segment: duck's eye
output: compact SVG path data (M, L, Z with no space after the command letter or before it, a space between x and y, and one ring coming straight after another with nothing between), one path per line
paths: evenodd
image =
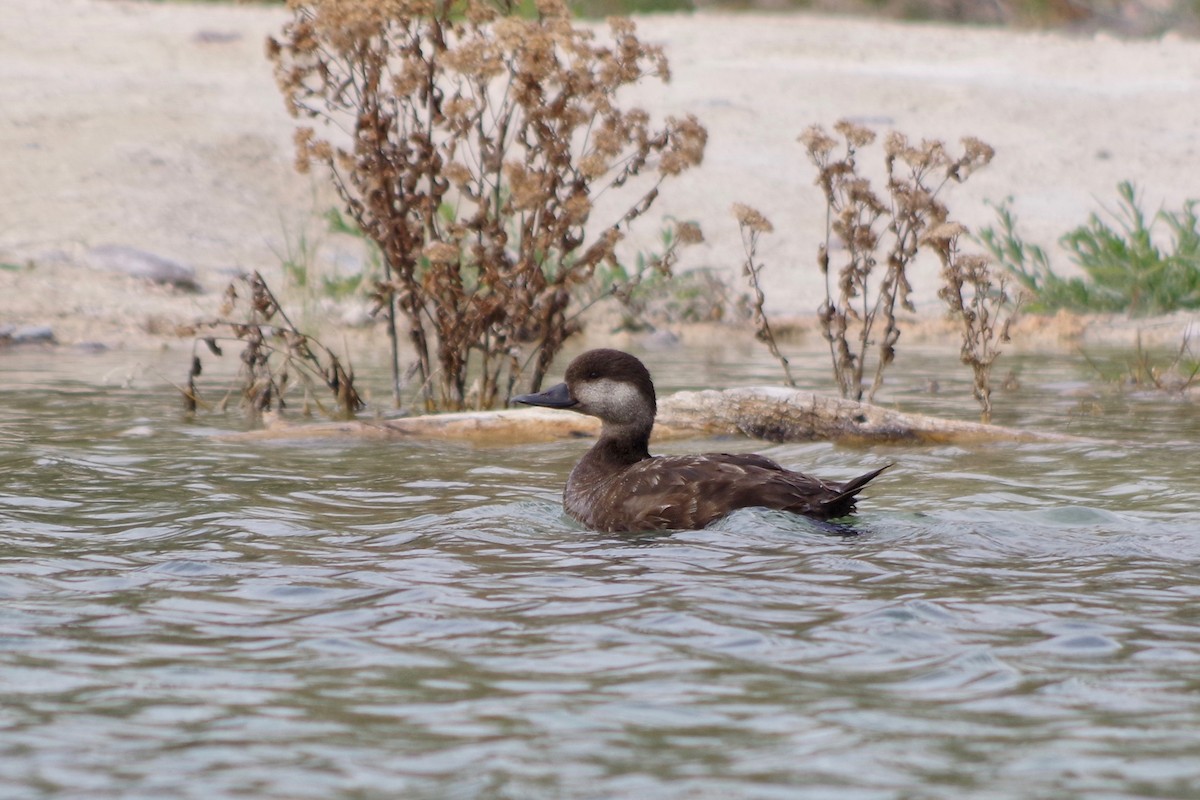
M592 370L587 375L587 380L593 380L600 378L598 371Z

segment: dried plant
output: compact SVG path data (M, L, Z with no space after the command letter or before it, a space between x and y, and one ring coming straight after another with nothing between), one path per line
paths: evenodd
M1010 341L1009 330L1020 309L1022 295L1018 292L1010 296L1009 276L1005 272L992 271L990 259L981 255L960 253L958 239L966 233L966 228L958 223L944 223L928 231L922 242L935 251L942 265L943 286L937 294L947 303L951 316L962 325L961 360L972 369L974 378L973 393L981 408L982 422L991 422L991 372L993 364L1000 353L999 344Z
M219 318L184 329L180 333L195 337L187 385L182 391L188 412L195 412L200 405L210 405L202 400L196 379L202 374L201 343L212 355L223 356L221 341L237 341L243 344L238 385L241 405L255 415L285 408L288 391L297 384L303 388L306 410L310 401L332 416L350 417L365 405L354 387L353 370L343 366L339 358L327 347L296 329L259 272L237 278L228 286ZM315 387L322 384L334 399L336 411L326 410ZM231 388L217 405L223 408L234 393Z
M638 252L630 269L615 259L597 266L592 286L581 293L583 302L573 315L572 321L594 305L608 298L614 299L622 307L622 319L618 330L650 330L654 328L653 319L671 321L676 318L663 309L652 309L651 305L657 299L674 291L685 291L690 281L687 275L676 276L674 271L679 259L681 249L705 241L700 227L695 222L680 222L669 218L661 233L662 249L656 252Z
M795 387L796 384L791 374L788 360L779 349L765 312L765 296L759 280L759 274L763 265L757 261L757 250L759 237L765 233L772 233L774 229L770 221L756 209L741 203L734 203L733 212L738 222L745 255L743 274L747 279L753 293L751 304L757 338L766 344L770 352L780 362L788 386Z
M911 287L906 273L927 229L948 222L948 209L937 197L948 181L963 182L971 173L991 162L993 148L974 138L963 138L963 154L952 158L941 141L927 140L915 145L897 131L885 138L886 195L879 196L859 172L858 151L876 141L874 131L843 119L833 126L841 142L814 125L799 137L818 172L817 183L826 199L826 233L818 252L818 265L825 277L825 298L818 311L824 337L829 343L835 378L842 396L861 401L868 350L877 346L874 376L867 397L872 400L883 382L883 372L895 358L895 347L900 335L896 308L914 310L909 297Z
M391 334L394 390L398 401L401 390L396 314L406 321L425 408L489 407L511 395L519 380L538 389L563 341L578 327L569 308L574 293L602 263L612 263L624 228L651 208L663 181L701 162L707 134L695 117L669 118L657 129L644 110L619 106L618 90L644 78L670 78L663 50L639 41L629 20L610 20L610 41L602 44L591 31L574 27L562 0L539 0L536 19L517 18L511 4L469 0L292 0L292 19L267 48L291 113L327 122L335 133L326 138L307 126L296 131L297 165L302 171L317 163L327 169L352 218L383 254L385 274L377 295ZM603 192L628 192L631 198L613 218L596 225L591 219L594 201ZM468 369L479 376L474 389L468 386Z

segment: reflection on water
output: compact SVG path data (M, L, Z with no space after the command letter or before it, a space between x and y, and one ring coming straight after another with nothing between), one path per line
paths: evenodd
M586 532L562 515L557 493L584 442L503 449L345 442L241 444L218 440L208 426L237 420L184 421L157 370L179 372L179 358L114 355L3 354L0 361L0 796L98 798L666 797L675 798L1195 797L1200 783L1200 480L1194 452L1200 433L1195 406L1163 397L1095 399L1084 413L1075 387L1085 375L1061 358L1020 361L1022 390L997 402L1002 422L1104 437L1098 443L848 449L821 443L770 446L742 441L671 443L671 450L750 449L836 479L885 460L898 464L871 488L850 536L777 511L742 510L705 531L625 536ZM734 358L650 354L663 388L774 381L774 367L756 354ZM892 391L905 407L964 416L961 385L924 392L939 360L912 360ZM798 374L825 381L819 354L797 365Z

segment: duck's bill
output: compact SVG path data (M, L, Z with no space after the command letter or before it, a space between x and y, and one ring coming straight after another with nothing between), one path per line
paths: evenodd
M527 394L513 397L510 402L552 408L569 408L577 405L578 401L572 398L566 383L561 383L539 393Z

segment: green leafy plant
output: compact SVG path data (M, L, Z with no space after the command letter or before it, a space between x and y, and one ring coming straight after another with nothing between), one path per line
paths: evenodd
M631 265L615 260L597 266L591 287L581 293L585 299L575 315L610 297L621 306L621 320L616 329L633 331L654 330L656 325L681 321L703 321L721 318L725 313L724 303L728 298L727 287L712 270L693 270L680 274L674 273L681 249L704 241L701 229L693 222L682 222L669 218L660 233L660 248L653 251L638 251Z
M333 276L323 276L322 281L325 293L335 298L343 298L354 294L375 283L383 275L382 257L377 245L351 220L347 219L339 208L329 208L324 215L330 232L351 237L362 241L366 251L367 263L363 270L349 274Z
M1200 226L1195 199L1187 202L1177 213L1162 210L1151 216L1142 209L1135 186L1127 180L1118 185L1119 202L1116 210L1090 216L1088 222L1065 234L1059 241L1072 259L1084 272L1085 277L1062 278L1053 271L1044 249L1025 242L1016 229L1017 221L1006 201L996 206L998 227L982 228L977 238L1032 295L1030 310L1042 311L1064 309L1082 312L1125 312L1137 316L1200 308ZM1164 246L1158 229L1160 225L1167 229L1169 246Z
M315 239L309 235L308 227L304 224L297 230L293 230L284 222L283 227L283 249L273 249L281 267L286 283L301 289L307 289L319 247Z
M317 296L341 300L366 291L383 274L378 249L362 232L335 207L320 215L326 233L362 240L368 264L354 272L326 274L319 268L322 252L330 246L324 237L312 233L308 224L303 224L294 229L287 224L283 224L283 246L275 251L287 285L303 291L307 296Z
M421 403L427 409L488 408L510 396L518 383L537 389L567 337L576 329L572 301L600 264L614 262L623 231L652 206L664 181L700 163L708 134L694 117L670 118L656 128L644 110L620 106L618 91L645 78L668 79L669 69L662 49L639 41L629 20L610 20L608 42L601 42L591 30L574 26L562 0L539 0L535 19L516 16L513 4L468 0L296 0L280 41L270 40L268 50L289 109L296 116L327 123L328 137L307 126L296 131L297 167L323 166L345 203L348 217L378 246L384 269L376 294L391 337L393 390L399 404L402 391L397 320L406 322ZM593 221L593 199L601 193L629 197L613 219Z

